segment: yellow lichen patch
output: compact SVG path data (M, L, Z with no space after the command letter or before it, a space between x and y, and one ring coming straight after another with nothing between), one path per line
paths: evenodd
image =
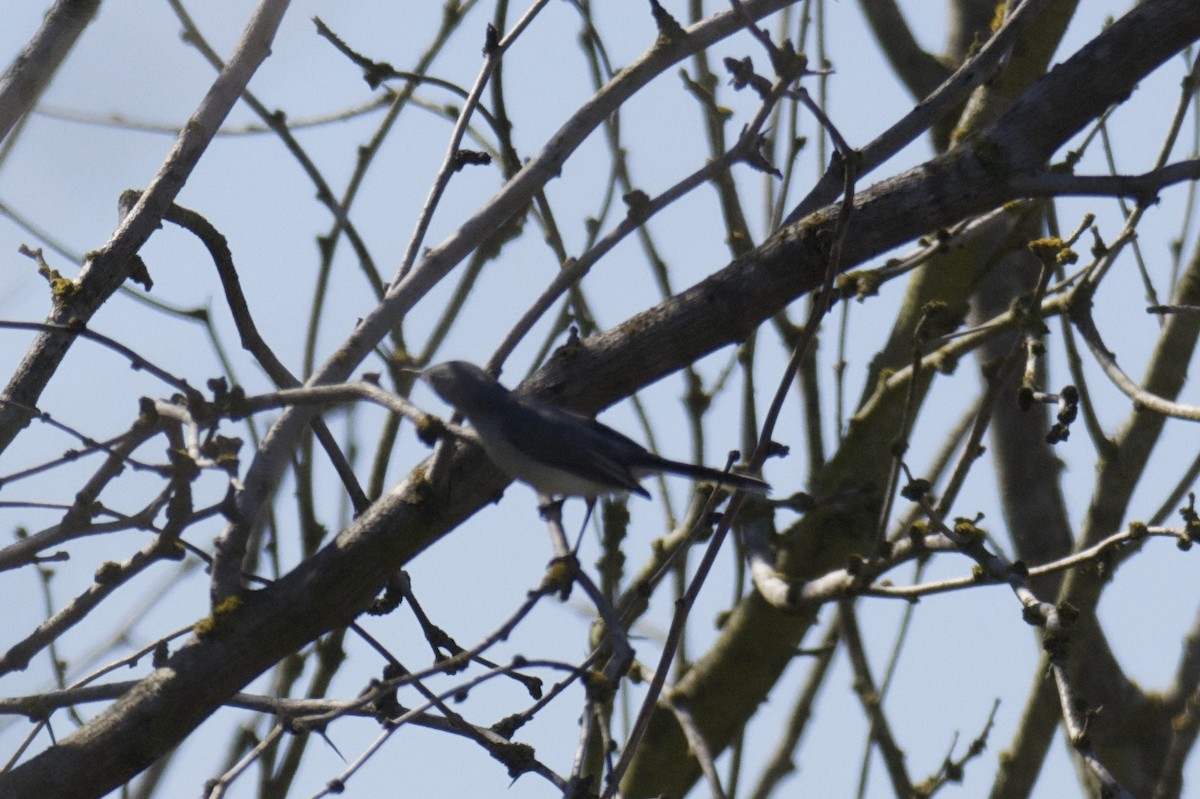
M241 608L244 600L238 594L224 599L215 606L211 615L197 622L193 627L193 632L199 637L215 635L227 628L231 622L231 615Z

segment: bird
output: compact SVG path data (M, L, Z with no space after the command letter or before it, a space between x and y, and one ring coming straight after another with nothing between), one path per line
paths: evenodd
M589 508L598 496L627 492L649 498L649 493L638 480L652 473L671 473L699 481L708 481L758 495L767 495L770 485L758 478L667 459L656 454L616 430L589 417L510 391L480 367L466 361L450 361L425 368L417 373L441 398L458 410L470 422L488 458L509 477L525 483L548 497L582 496L588 500Z

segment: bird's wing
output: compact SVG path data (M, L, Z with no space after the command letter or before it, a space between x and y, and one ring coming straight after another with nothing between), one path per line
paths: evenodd
M585 479L604 485L612 485L639 494L648 495L628 466L647 454L643 447L620 433L588 417L551 406L526 402L519 398L512 412L503 416L502 423L509 441L519 442L521 450L539 462L576 474ZM535 425L540 432L539 436L520 436L516 432ZM579 457L579 452L590 452L589 458Z

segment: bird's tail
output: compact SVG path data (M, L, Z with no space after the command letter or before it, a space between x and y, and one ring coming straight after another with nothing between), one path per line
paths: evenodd
M657 458L651 468L688 477L694 480L708 481L764 497L770 490L770 485L762 479L739 473L722 471L712 468L674 461L663 458Z

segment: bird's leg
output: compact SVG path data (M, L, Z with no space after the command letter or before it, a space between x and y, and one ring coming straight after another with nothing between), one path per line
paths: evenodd
M561 518L561 511L566 497L555 499L545 494L539 492L538 496L539 500L538 509L540 518L544 521L550 521L555 514Z
M566 497L555 499L539 491L538 496L539 503L538 508L542 520L547 523L550 533L552 547L556 561L561 559L574 558L574 552L570 549L563 525L562 510Z
M588 523L593 512L596 501L596 497L585 497L586 509L585 516L578 535L575 545L572 550L573 554L577 554L585 531Z

